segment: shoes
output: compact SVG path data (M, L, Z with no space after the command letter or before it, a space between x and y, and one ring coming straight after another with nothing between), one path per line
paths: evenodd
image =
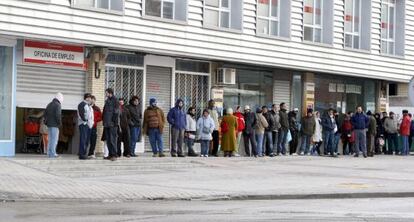
M360 156L357 154L355 154L354 157L356 157L356 158Z
M173 153L171 153L171 157L177 157L177 154Z
M152 157L157 157L159 155L157 153L153 153Z
M268 156L271 157L275 157L275 154L272 153Z
M186 157L182 154L178 154L178 157Z
M129 155L127 155L123 157L129 158L132 156Z
M110 158L108 155L107 157L103 157L104 160L109 160Z
M302 152L298 155L301 156L305 155L304 152Z
M90 155L89 154L88 159L96 159L96 156L94 155Z
M188 153L188 156L191 157L196 157L199 155L196 153Z
M161 152L159 153L159 157L165 157L165 154Z
M115 157L111 157L110 160L112 161L116 161L117 158Z
M236 157L240 157L241 155L237 153L233 155Z
M363 156L365 158L367 158L367 154L364 153Z

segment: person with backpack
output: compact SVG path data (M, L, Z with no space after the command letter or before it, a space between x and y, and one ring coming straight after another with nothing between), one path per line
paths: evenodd
M237 106L234 115L237 119L238 124L237 133L237 142L236 149L234 153L235 156L238 157L240 156L239 152L239 148L242 135L242 133L245 127L245 122L243 114L241 112L241 107L239 106Z
M79 159L84 160L88 159L87 150L90 138L91 132L94 122L94 115L93 110L91 106L91 100L92 96L90 93L86 93L85 95L84 93L84 100L80 103L79 104L77 108L78 119L79 135L80 140L79 145L79 152L78 150Z
M212 134L215 128L215 124L213 119L210 117L209 110L205 109L203 112L202 116L198 119L197 124L197 139L200 140L201 144L201 157L208 157L209 152L210 142L213 139Z

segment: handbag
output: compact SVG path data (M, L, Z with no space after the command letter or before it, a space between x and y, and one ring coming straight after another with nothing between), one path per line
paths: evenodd
M292 136L290 130L288 130L287 137L286 136L287 139L286 140L288 144L291 140L292 142Z
M205 134L210 134L211 132L210 133L210 128L205 126L205 121L203 118L203 125L202 132Z

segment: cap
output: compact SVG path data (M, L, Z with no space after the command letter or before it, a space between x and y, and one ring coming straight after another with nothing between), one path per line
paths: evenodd
M244 110L250 110L250 106L249 105L245 105Z

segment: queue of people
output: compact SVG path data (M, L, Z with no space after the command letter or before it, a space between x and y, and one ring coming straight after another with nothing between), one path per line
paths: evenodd
M321 116L320 112L308 109L303 117L298 116L300 111L296 108L289 112L285 103L274 104L270 107L264 106L257 108L254 113L248 105L235 107L235 111L231 108L225 109L223 117L219 116L214 100L208 101L208 108L202 111L200 118L196 119L196 107L190 107L185 113L183 100L178 99L174 107L170 109L166 117L163 110L157 106L157 101L154 97L149 100L149 105L142 114L140 97L132 96L128 104L121 98L116 98L112 89L105 90L106 96L105 104L102 111L96 104L96 98L87 92L78 106L79 148L79 159L87 159L96 158L94 154L97 140L97 124L102 121L104 129L102 139L107 149L105 158L113 161L122 156L128 158L137 156L135 151L136 143L141 139L141 133L147 136L152 149L153 157L164 157L163 136L165 124L170 124L171 134L171 157L199 156L203 157L218 156L219 146L225 157L240 156L239 148L243 139L245 156L263 157L267 156L272 157L280 155L322 155L335 157L339 155L350 155L368 157L372 157L376 154L401 155L408 155L412 144L414 133L414 125L411 114L406 110L402 111L403 118L399 121L394 113L379 113L363 112L362 107L357 107L355 113L351 112L342 115L332 108L328 110ZM47 107L43 117L49 133L48 156L52 158L57 156L56 151L56 139L59 133L57 129L61 123L59 117L63 100L63 95L59 93ZM195 153L194 146L195 142L200 142L201 148L200 154ZM339 141L342 141L342 154L338 152ZM402 139L401 148L398 141L400 135Z

